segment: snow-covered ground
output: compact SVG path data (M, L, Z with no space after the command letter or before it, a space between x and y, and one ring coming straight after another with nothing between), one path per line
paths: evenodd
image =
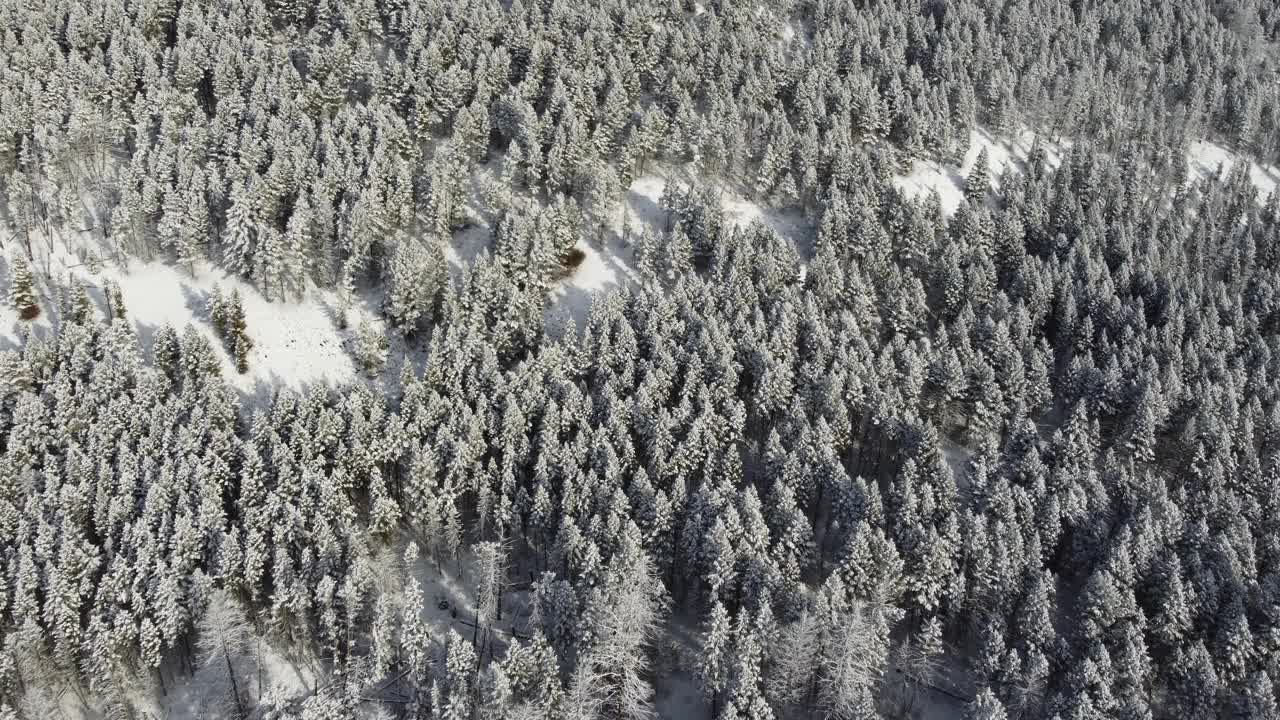
M1212 175L1221 167L1225 174L1231 170L1239 159L1237 155L1221 145L1211 142L1201 140L1192 144L1188 150L1188 166L1195 178L1204 178ZM1275 191L1280 180L1280 170L1274 166L1263 166L1253 161L1249 161L1249 176L1254 185L1258 188L1260 201L1265 201L1268 196Z
M176 650L171 650L163 663L164 691L137 683L127 685L123 690L130 703L141 713L129 716L152 720L211 720L236 716L224 666L218 662L208 666L196 665L192 673L179 661ZM266 640L255 637L244 655L235 660L235 672L242 695L256 699L273 692L287 698L303 697L317 688L316 671L304 662L288 658ZM22 698L14 698L20 707L27 705L30 710L41 713L30 717L46 717L52 720L97 720L112 717L97 698L65 681L53 689L31 684Z
M234 716L235 711L227 685L225 669L220 663L207 667L198 667L194 675L176 674L169 679L175 683L161 697L134 695L135 705L158 718L213 718ZM241 690L251 698L262 698L273 691L285 697L295 698L308 694L316 689L316 673L312 668L282 655L266 641L258 641L251 645L247 656L236 663L237 682L242 685ZM256 653L261 650L260 666Z
M895 185L910 197L918 197L934 190L938 191L945 215L951 216L963 201L964 182L982 149L988 150L990 177L993 188L997 188L1006 168L1020 173L1038 134L1024 127L1015 138L996 138L983 129L974 130L970 137L970 145L960 167L931 160L913 159L907 173L893 177ZM1202 179L1215 173L1220 168L1228 172L1238 160L1238 155L1219 144L1200 139L1191 145L1186 155L1193 179ZM1280 169L1249 161L1249 176L1259 191L1259 200L1263 201L1280 185ZM1040 139L1050 167L1060 166L1063 151L1070 147L1070 141L1065 139L1053 142L1041 134Z
M743 195L740 189L730 184L719 183L721 204L725 214L725 218L736 225L744 227L758 221L775 232L780 236L802 244L812 232L812 225L798 210L780 210L767 207ZM662 228L666 219L659 202L667 182L676 182L686 186L689 182L676 172L659 169L636 179L628 190L626 200L626 209L631 226L638 230L641 225L646 225L655 230Z
M462 268L470 266L483 251L491 249L492 241L492 231L489 225L476 222L454 232L448 243L443 243L445 256L450 265L456 279Z
M972 450L955 443L948 441L943 444L943 456L951 471L958 488L962 490L966 489L969 464L973 454Z
M422 550L408 571L418 582L423 595L423 618L433 642L442 650L449 631L453 631L470 640L475 630L477 581L475 576L476 560L472 552L464 551L458 560L444 559L440 567ZM505 652L513 631L524 639L529 631L529 591L527 585L505 587L502 597L502 620L494 625L494 644L497 653ZM406 538L396 545L398 554L402 556L409 542Z
M666 226L666 216L660 205L660 199L668 181L688 184L677 169L657 167L635 179L626 192L613 224L603 236L578 245L586 256L579 267L553 290L547 313L548 327L557 330L563 327L567 318L571 318L579 329L585 324L592 300L602 293L633 285L640 280L634 265L633 240L645 227L656 234ZM813 229L800 213L771 209L749 199L729 185L722 185L720 198L726 219L742 227L758 221L781 236L803 245Z
M983 149L988 151L989 174L993 189L998 188L1005 169L1020 172L1029 156L1037 136L1036 132L1024 128L1013 138L996 138L982 128L971 131L969 148L960 167L931 160L913 159L908 173L894 176L894 184L909 197L916 197L938 190L944 212L949 218L962 203L965 180ZM1042 134L1040 138L1049 166L1056 167L1061 163L1063 150L1070 145L1068 141L1052 142Z
M710 705L697 680L687 669L697 667L701 649L696 621L678 616L669 616L657 641L654 672L655 708L659 718L670 718L682 720L709 717Z
M8 302L0 308L0 349L17 349L28 325L38 335L48 335L57 321L58 295L73 277L82 281L101 316L106 317L106 287L110 281L119 284L127 316L133 324L144 353L149 357L155 332L167 324L181 334L189 324L207 338L221 360L223 378L251 405L263 402L278 388L300 389L320 382L337 388L360 378L350 352L353 334L362 321L382 324L373 300L358 298L348 312L348 328L339 330L335 317L339 303L336 293L312 287L298 300L271 302L253 286L201 261L191 270L162 262L131 262L126 266L110 261L90 258L97 249L90 243L67 248L58 241L51 254L43 243L35 244L37 259L33 265L42 313L33 322L20 321ZM241 294L249 334L255 344L249 358L249 372L237 374L231 357L212 329L208 306L215 285L228 295L235 289ZM387 373L397 373L406 349L393 332ZM10 272L0 267L0 297L7 296Z
M631 265L631 248L620 238L610 235L601 242L599 247L589 242L579 242L577 247L585 256L573 273L552 288L546 313L546 327L558 333L566 327L570 318L579 330L586 324L593 299L599 295L634 283L638 277Z
M793 241L802 252L810 252L812 227L809 221L798 211L780 211L762 206L758 203L734 193L726 192L722 197L722 204L727 218L738 226L745 227L758 222L773 230L778 236Z

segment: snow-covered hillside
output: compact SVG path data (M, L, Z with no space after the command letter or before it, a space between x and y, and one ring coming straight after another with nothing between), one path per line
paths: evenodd
M585 255L582 263L552 290L547 312L548 327L554 330L563 327L567 318L571 318L580 329L587 319L591 302L602 293L633 285L639 281L631 242L643 228L659 233L667 222L659 201L668 182L676 182L687 187L689 180L677 169L658 167L634 180L627 190L609 232L592 242L580 243L578 247ZM742 227L759 222L781 236L798 243L806 243L813 230L808 220L798 211L782 211L764 206L748 198L728 183L719 183L721 203L727 220Z
M1006 168L1018 173L1022 170L1037 138L1037 132L1024 128L1011 138L997 138L985 130L974 130L970 135L969 147L960 166L949 165L933 160L913 159L908 173L894 177L895 185L911 198L936 190L939 194L943 210L949 218L963 201L964 181L983 149L987 150L992 188L998 188ZM1040 139L1050 166L1055 168L1061 163L1062 153L1071 144L1067 140L1051 141L1041 134Z
M1192 144L1188 152L1188 167L1196 177L1206 177L1216 172L1219 168L1228 173L1239 159L1239 155L1216 143L1201 140ZM1249 164L1249 178L1259 190L1259 199L1264 200L1275 191L1280 180L1280 170L1274 166L1264 166L1250 159Z
M191 271L160 261L134 262L125 267L103 260L91 261L96 249L88 242L70 250L57 241L51 254L37 242L37 272L44 312L31 324L38 335L48 333L56 319L57 291L71 277L79 278L104 314L106 282L117 282L144 350L149 352L153 333L166 323L179 331L192 324L219 350L225 378L246 397L264 401L275 388L304 388L318 382L335 388L361 379L351 354L354 332L362 321L383 325L376 299L362 298L348 312L348 327L340 330L337 322L338 298L335 292L311 287L302 300L270 302L251 285L201 261ZM585 323L593 298L638 281L629 239L643 227L660 230L665 220L659 201L667 182L685 182L679 171L660 167L636 179L626 192L615 223L603 237L578 244L585 258L573 272L553 288L546 312L548 327L557 329L570 317L579 328ZM974 131L962 165L951 166L932 160L913 160L909 173L894 177L896 186L915 197L936 190L949 217L963 200L963 182L982 149L987 149L993 187L997 187L1005 170L1021 171L1037 135L1024 128L1015 138L996 138L984 130ZM240 291L254 345L247 374L236 374L231 359L214 336L207 308L213 287ZM726 186L720 195L727 218L739 226L759 222L781 235L801 244L813 230L809 222L797 211L781 211L761 205ZM491 245L490 228L476 223L454 234L445 251L455 271L466 266ZM1206 177L1221 168L1230 170L1238 156L1215 142L1197 141L1188 151L1188 164L1195 177ZM17 348L25 324L7 304L0 308L0 349ZM1250 161L1250 176L1263 199L1276 189L1280 171ZM414 350L392 333L387 373L397 372L403 357L414 357ZM1041 138L1051 165L1057 167L1069 142L1053 143ZM0 296L7 292L8 271L0 272Z
M223 377L247 399L265 402L276 388L301 389L317 383L339 388L360 378L350 352L354 334L361 322L384 324L373 300L357 300L348 312L348 329L338 329L338 299L335 292L309 287L305 297L295 301L269 301L254 287L200 260L191 271L161 261L133 262L125 266L92 257L93 247L83 246L71 253L57 241L51 254L37 245L34 267L42 312L33 322L20 321L9 303L0 308L0 349L16 349L28 324L37 336L46 336L56 323L60 290L74 278L82 282L103 317L106 312L105 290L109 281L119 285L128 318L132 321L143 350L149 356L155 332L167 324L181 334L189 324L205 335L220 357ZM237 290L242 297L248 331L254 345L246 374L237 374L231 358L214 332L209 315L209 301L215 286L227 294ZM406 347L395 337L390 337L389 372L397 372ZM0 296L7 295L10 275L6 267L0 273Z
M944 212L949 218L963 201L964 181L982 150L987 150L992 187L997 188L1006 169L1020 173L1038 136L1034 131L1024 128L1013 138L997 138L985 130L976 130L971 133L969 147L960 166L951 165L932 160L912 159L908 172L894 177L894 184L911 198L936 190L939 194ZM1209 177L1220 168L1228 172L1238 160L1238 155L1217 143L1199 139L1188 148L1187 156L1188 166L1194 179ZM1280 169L1249 161L1250 178L1259 191L1259 198L1264 199L1275 190L1280 179ZM1042 135L1039 139L1045 151L1048 164L1055 168L1061 164L1063 153L1072 145L1069 139L1052 140Z

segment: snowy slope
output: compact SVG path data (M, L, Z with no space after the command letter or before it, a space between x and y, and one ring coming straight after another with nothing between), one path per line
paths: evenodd
M741 189L727 183L719 183L721 203L726 219L738 226L744 227L758 221L782 237L799 243L804 241L812 230L812 225L798 210L780 210L767 207L745 196ZM665 215L658 202L668 181L688 185L688 181L680 176L678 172L659 169L655 172L643 175L633 182L627 193L627 209L632 227L638 228L644 223L656 231L665 225Z
M20 322L7 303L0 304L0 349L16 349L27 324L39 334L49 333L55 318L58 290L71 274L83 282L104 314L106 282L118 282L144 352L149 353L154 332L166 323L180 332L190 323L218 349L225 379L249 400L265 401L277 387L300 389L315 383L338 387L361 379L350 352L353 332L362 320L381 324L375 299L360 299L349 312L349 328L340 330L334 321L338 302L335 292L310 288L302 300L272 303L250 285L203 262L192 272L163 262L133 263L126 268L109 262L85 263L94 246L93 241L72 241L77 246L69 250L56 241L51 255L42 241L37 243L37 274L43 314L31 323ZM603 237L579 244L585 259L575 271L552 290L546 313L548 327L555 330L571 317L580 329L585 323L593 297L637 282L630 241L643 226L658 231L666 221L658 202L667 182L687 182L680 169L657 166L629 186L613 225ZM1016 138L998 140L983 130L974 131L963 163L958 168L933 161L913 160L909 173L895 177L897 186L913 197L937 189L945 212L950 216L962 201L963 181L983 147L988 151L993 185L997 186L1005 168L1020 170L1036 137L1031 130L1022 130ZM241 291L250 334L255 344L248 373L239 375L213 332L206 308L213 286ZM798 212L776 210L751 200L731 184L723 184L721 199L727 220L743 226L757 222L800 244L812 233L811 223ZM457 232L444 249L455 272L468 265L490 245L489 227L478 216L476 222ZM1237 163L1236 155L1220 145L1199 140L1188 151L1189 167L1197 178ZM1280 171L1250 162L1250 175L1263 198L1276 189ZM398 372L403 357L420 360L393 332L386 377ZM1062 144L1044 143L1052 166L1060 163ZM0 298L7 296L8 269L0 256ZM472 205L482 205L478 197L472 197Z
M1216 143L1201 140L1192 144L1188 151L1188 165L1194 178L1204 178L1216 173L1220 166L1225 173L1231 170L1239 158L1235 153ZM1264 201L1277 187L1280 182L1280 170L1274 166L1264 166L1249 160L1249 171L1250 179L1259 190L1259 200Z
M1037 136L1035 132L1024 128L1013 138L998 139L981 129L971 131L969 148L962 163L959 167L932 160L913 159L908 173L894 177L894 184L909 197L917 197L936 189L940 196L944 212L949 218L963 201L964 182L982 150L987 149L992 188L997 188L1006 168L1019 173L1024 166ZM1046 152L1048 164L1056 168L1062 161L1062 150L1069 146L1069 141L1053 143L1041 135L1042 145Z
M986 131L979 129L971 133L970 146L960 167L931 160L913 159L907 173L893 177L895 185L910 197L917 197L934 190L938 190L946 216L952 215L963 200L964 182L982 149L987 149L992 186L997 189L1006 167L1018 172L1023 168L1037 134L1029 129L1022 129L1015 138L996 138ZM1228 172L1239 158L1235 153L1216 143L1201 140L1192 144L1187 153L1188 164L1193 178L1209 177L1221 167ZM1273 166L1263 166L1250 161L1250 178L1259 190L1259 199L1264 200L1280 184L1280 170ZM1063 151L1071 145L1069 139L1051 143L1042 135L1041 140L1045 149L1049 165L1056 168L1061 163Z
M665 228L666 216L658 203L668 182L688 183L677 169L658 167L634 180L626 192L615 220L608 232L594 242L578 244L586 257L576 271L553 290L547 317L548 327L556 331L563 327L570 317L580 329L586 321L592 300L601 293L635 284L638 280L631 241L644 227L656 233ZM811 227L799 212L784 212L765 207L747 198L729 184L721 185L721 202L727 220L744 227L758 221L783 237L801 243L812 233Z
M667 182L688 183L680 169L659 166L635 179L627 190L614 222L602 238L577 246L585 253L585 259L575 271L551 292L551 299L546 315L548 328L555 331L562 329L570 317L579 329L585 324L593 298L608 291L634 285L640 280L634 265L633 238L645 228L657 234L666 226L666 216L659 203ZM812 225L799 211L782 211L766 207L744 196L741 190L728 183L719 183L721 203L727 220L742 228L758 222L803 248L813 234Z
M278 388L301 389L316 383L337 387L363 379L351 356L352 335L363 320L382 325L374 293L366 293L348 312L348 328L339 330L335 319L339 303L336 292L310 287L304 298L272 303L251 285L203 261L190 270L164 262L132 262L125 266L101 260L101 250L93 239L58 240L50 253L44 240L36 241L36 272L42 315L31 323L19 321L7 303L0 303L0 349L16 349L28 325L40 336L48 335L57 321L56 310L60 290L72 275L84 283L103 317L106 312L105 289L109 281L118 283L144 353L149 355L155 331L167 323L180 333L190 324L203 334L219 354L224 376L250 406L261 404ZM658 202L667 181L684 182L678 169L659 168L632 183L608 232L579 244L585 260L551 291L546 312L547 326L555 331L571 317L579 329L585 324L592 300L598 295L637 283L631 247L632 235L645 226L656 231L666 222ZM215 285L227 293L237 289L242 295L249 333L254 342L248 373L236 374L232 360L212 330L207 303ZM454 233L443 249L455 276L492 245L483 196L484 180L500 166L501 157L478 173L468 203L469 225ZM801 242L813 230L798 212L783 212L762 206L726 184L721 195L726 218L742 227L758 221L785 237ZM391 344L384 380L397 374L404 357L419 364L421 350L405 346L396 333L389 333ZM0 299L7 295L8 272L0 253Z
M592 300L598 295L635 283L637 276L630 264L630 248L619 238L610 236L598 248L591 243L579 242L576 247L584 253L584 259L571 275L551 289L546 316L547 328L558 332L567 325L567 320L571 318L577 328L581 329L587 321Z
M39 288L42 313L33 323L20 322L7 302L0 310L0 349L16 349L27 324L40 336L49 333L56 322L57 297L72 275L84 284L103 318L106 314L105 287L112 281L119 284L127 314L137 332L141 349L149 356L155 332L167 323L180 333L190 324L208 339L220 357L223 377L251 403L266 400L275 389L285 387L299 389L319 382L334 387L354 382L360 377L350 354L351 337L361 321L381 322L372 301L358 300L348 312L349 329L339 330L334 319L338 302L336 293L310 288L305 297L296 301L270 302L254 287L203 262L196 265L193 273L163 262L133 263L126 267L104 261L89 264L76 255L91 252L86 246L73 253L55 243L53 255L40 248L33 268ZM254 343L247 374L237 374L230 356L215 335L209 317L208 302L214 286L220 286L225 294L237 289L242 296L248 331ZM403 343L393 336L388 372L398 372ZM0 269L0 297L7 296L9 276L7 267Z

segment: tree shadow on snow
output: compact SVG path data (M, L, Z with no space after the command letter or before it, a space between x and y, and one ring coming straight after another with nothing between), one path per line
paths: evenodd
M635 219L655 231L663 229L666 223L666 214L653 199L633 189L628 189L625 197L626 210L633 210Z
M197 288L186 282L180 282L180 291L184 299L184 303L192 318L206 324L211 324L209 309L208 295Z
M577 332L581 333L586 326L590 315L592 303L596 302L598 294L614 291L617 285L597 291L592 291L567 283L560 287L562 293L553 298L552 303L545 314L544 327L547 333L561 338L566 330L568 319L572 319Z

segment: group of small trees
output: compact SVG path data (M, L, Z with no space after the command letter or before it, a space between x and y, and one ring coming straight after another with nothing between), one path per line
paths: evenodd
M253 342L248 332L242 297L239 289L233 289L228 297L219 286L215 286L211 291L208 305L209 317L215 333L232 356L236 370L242 374L249 370L249 355L253 348Z
M35 288L35 281L28 259L21 253L17 253L9 262L8 301L20 320L31 321L38 317L41 311ZM82 280L72 275L67 278L67 285L60 290L59 312L82 323L95 309ZM119 284L108 279L101 287L108 319L126 318L127 310Z

